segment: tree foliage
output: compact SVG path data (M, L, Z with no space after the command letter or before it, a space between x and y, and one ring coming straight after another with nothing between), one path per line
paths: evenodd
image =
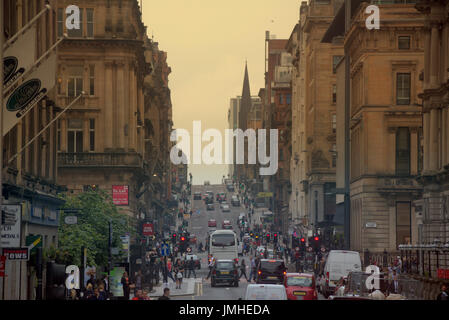
M112 247L121 247L121 243L120 236L124 236L128 232L130 232L128 217L124 214L120 213L117 207L113 203L111 197L103 190L90 191L74 195L66 195L62 197L66 201L64 209L79 209L76 213L64 211L60 214L59 240L59 246L57 255L60 261L67 264L81 265L81 248L84 246L87 250L87 265L94 266L108 266L108 258L109 223L110 219L112 223L113 236ZM66 216L72 216L77 215L77 224L71 225L65 224L64 220Z

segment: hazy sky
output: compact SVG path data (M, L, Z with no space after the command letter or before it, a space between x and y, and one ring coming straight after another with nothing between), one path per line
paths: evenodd
M257 95L260 88L264 86L264 47L265 31L268 30L279 39L288 38L298 20L300 1L296 0L171 0L157 1L143 0L143 19L150 37L154 34L154 41L158 42L160 49L168 52L168 62L172 69L169 81L173 106L174 127L192 130L192 121L201 119L203 129L212 128L223 130L227 127L227 114L230 98L241 94L243 82L245 61L247 59L252 95ZM213 183L219 183L223 175L228 173L227 165L190 165L188 170L192 172L194 184L202 184L205 179Z

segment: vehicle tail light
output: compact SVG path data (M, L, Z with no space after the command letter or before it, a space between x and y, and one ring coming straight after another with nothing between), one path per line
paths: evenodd
M259 276L261 273L260 269L258 272Z

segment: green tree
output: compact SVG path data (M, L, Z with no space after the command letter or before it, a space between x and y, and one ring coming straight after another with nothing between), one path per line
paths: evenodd
M119 212L118 208L114 205L110 196L103 190L96 191L90 191L74 195L66 195L62 197L66 201L64 209L79 209L76 214L78 222L73 225L68 225L64 223L65 216L75 215L70 212L67 213L63 211L60 216L59 239L59 260L63 260L67 264L81 265L81 249L83 245L87 250L87 264L93 266L106 266L108 262L109 221L112 220L113 239L112 243L114 247L121 247L121 242L120 237L131 230L128 216Z

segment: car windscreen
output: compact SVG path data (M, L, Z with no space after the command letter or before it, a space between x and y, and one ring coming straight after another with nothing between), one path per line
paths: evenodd
M217 264L216 268L222 270L232 270L234 267L234 263L232 262L217 262Z
M235 244L235 236L231 234L217 234L212 236L212 245L215 246L221 246L219 247L226 246L234 246Z
M293 277L288 277L287 281L287 285L290 286L312 287L312 278L307 277L295 276L291 276Z
M261 270L265 272L274 273L280 273L284 272L285 268L285 266L283 262L281 261L262 261L260 267Z

